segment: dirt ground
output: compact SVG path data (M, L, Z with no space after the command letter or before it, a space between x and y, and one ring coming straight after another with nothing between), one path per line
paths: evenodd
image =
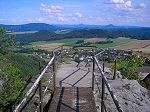
M51 51L51 50L56 48L64 44L62 43L53 43L49 44L40 45L34 46L37 48L49 51ZM69 48L71 47L69 46L63 46L64 49Z
M105 38L89 38L84 40L85 42L89 42L93 43L101 41L105 41Z
M132 41L126 44L120 45L112 48L118 49L131 50L137 51L141 51L146 53L150 53L150 40L134 40L136 41Z

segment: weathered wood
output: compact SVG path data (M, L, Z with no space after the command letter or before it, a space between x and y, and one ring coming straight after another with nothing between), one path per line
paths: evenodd
M94 57L95 59L96 65L97 65L101 75L102 79L103 79L106 86L111 96L116 107L119 112L123 112L120 105L119 105L118 101L111 88L108 82L106 76L105 78L104 73L100 64L99 63L99 62L96 57Z
M48 112L97 112L94 99L93 93L91 88L87 87L64 87L60 88L56 88L56 90L50 106Z
M51 65L55 58L55 56L53 57L52 58L49 62L45 68L41 73L35 82L29 90L25 95L23 99L19 105L15 108L14 112L20 112L20 111L24 106L24 104L25 106L27 101L28 103L28 99L29 100L31 96L30 97L31 93L35 92L34 91L37 87L39 83L43 77L49 66Z
M95 69L95 60L93 55L93 61L92 59L93 63L92 74L92 89L94 92L94 85L95 73L94 75Z
M43 95L44 97L46 93L53 79L53 75L52 75L49 80L47 85L43 93Z
M42 87L42 83L40 79L39 84L39 101L40 99L39 106L39 112L43 112L43 96Z
M63 46L61 46L61 55L60 53L61 59L61 64L63 62L63 58L62 54L63 50Z
M56 62L55 64L55 59L54 57L53 66L53 87L55 91L56 83L56 64L55 66Z
M104 50L100 52L95 55L95 57L99 56L103 56L101 55L106 51Z
M116 77L116 73L117 69L116 71L117 67L117 63L116 59L115 59L114 72L113 79L117 78Z
M105 105L104 101L105 89L105 83L103 77L102 79L102 89L101 102L101 112L104 112ZM103 71L104 73L104 69L105 67L103 62L103 64Z

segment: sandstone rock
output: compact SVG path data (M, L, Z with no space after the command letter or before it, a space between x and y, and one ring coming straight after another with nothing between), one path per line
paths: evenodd
M146 89L139 84L138 82L139 81L133 80L122 79L122 77L118 77L114 80L112 80L112 75L113 77L111 70L107 69L105 69L106 73L105 75L107 78L110 85L112 89L112 90L117 98L121 107L123 111L124 112L150 112L150 91L147 89ZM117 112L116 106L115 106L111 97L110 98L110 94L106 88L105 95L105 104L108 112ZM98 90L96 86L95 87L95 93L96 105L99 107L101 107L101 94L102 93L98 94ZM100 74L96 73L99 87L101 91L101 79ZM100 108L98 108L98 111L100 112ZM121 75L120 73L119 76Z

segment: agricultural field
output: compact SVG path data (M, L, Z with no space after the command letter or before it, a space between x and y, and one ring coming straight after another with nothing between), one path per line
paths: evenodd
M39 31L25 31L23 32L16 32L6 33L9 34L13 34L17 35L18 34L26 34L35 33Z
M65 39L50 41L43 41L33 42L28 45L27 46L27 47L32 48L38 49L36 48L40 49L47 50L49 51L62 45L75 45L75 44L78 40L82 40L84 38L74 38L72 39ZM67 48L70 46L66 47L68 46L65 47Z
M85 42L89 42L94 43L101 41L105 41L107 39L105 38L87 38L89 39L84 39Z
M120 37L115 39L110 39L114 42L113 43L101 44L91 44L97 46L99 48L109 48L114 47L120 45L127 44L129 42L133 41L133 39L126 38Z
M134 41L129 42L126 44L116 46L113 48L118 49L130 50L137 51L141 51L146 53L150 53L150 40L135 40L134 38Z
M114 39L110 39L114 42L113 43L99 44L94 44L95 42L102 41L106 40L106 38L79 38L65 39L50 41L43 41L33 42L28 45L28 47L33 48L37 48L45 50L49 50L48 51L53 49L59 46L64 45L76 45L76 42L80 40L84 40L84 42L89 42L93 43L90 45L95 46L99 48L113 48L117 49L132 50L139 51L139 50L144 52L146 53L150 53L150 40L139 40L126 38L120 37L118 38Z

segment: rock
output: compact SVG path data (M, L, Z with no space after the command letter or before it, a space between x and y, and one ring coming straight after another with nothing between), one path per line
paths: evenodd
M117 98L121 107L123 111L124 112L150 112L150 91L147 89L146 89L139 84L138 81L134 80L121 79L123 78L121 77L120 76L121 74L119 73L119 77L118 77L114 80L112 80L112 74L109 69L105 69L106 71L105 77L106 75L108 82L109 83L111 87L113 92ZM105 104L108 112L117 112L116 106L115 106L111 97L110 98L110 94L106 88L105 95ZM96 105L100 107L101 107L101 92L100 94L100 96L97 91L99 91L98 90L95 85L95 91L96 91L95 95ZM99 88L100 86L100 91L101 91L101 77L98 76L99 75L101 75L97 73L96 72L98 81ZM100 112L100 109L97 110Z

